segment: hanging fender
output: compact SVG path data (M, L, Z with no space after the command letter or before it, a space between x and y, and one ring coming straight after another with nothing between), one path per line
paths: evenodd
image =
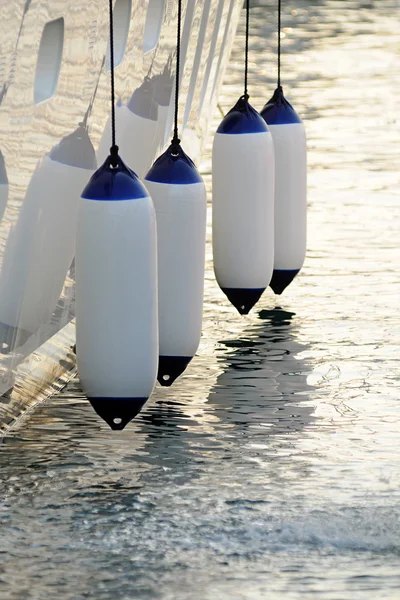
M151 394L156 381L158 355L157 290L156 225L154 207L146 189L133 172L118 157L118 165L113 167L110 156L93 176L83 192L79 206L76 253L76 308L77 364L82 386L95 411L114 429L123 429L140 410Z
M267 123L273 139L275 155L275 252L273 276L270 285L276 294L281 294L299 272L304 262L306 251L306 241L307 183L307 159L306 138L304 126L300 118L289 102L284 97L282 87L278 86L273 95L260 113Z
M274 155L272 137L264 120L249 103L247 97L243 96L225 117L218 128L214 140L212 154L212 181L213 191L212 212L214 269L218 285L241 314L247 314L258 300L270 282L273 268L274 240Z
M194 164L179 145L172 145L156 161L146 176L145 183L154 203L157 222L158 257L158 286L159 342L159 359L158 380L161 385L171 385L180 374L184 371L196 352L200 341L202 322L205 259L206 215L206 192L204 183Z

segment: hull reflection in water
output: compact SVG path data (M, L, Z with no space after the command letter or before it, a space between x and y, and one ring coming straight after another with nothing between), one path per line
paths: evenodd
M39 366L44 388L48 389L54 378L54 359L61 354L48 355L60 343L66 358L73 344L75 307L74 258L76 206L80 194L96 165L94 149L102 159L109 151L110 76L107 66L108 12L99 0L79 4L79 11L73 3L17 0L11 4L2 3L0 7L0 27L3 53L0 65L0 360L0 396L7 393L7 401L0 403L0 428L9 395L23 412L24 406L11 387L15 376L30 374ZM117 133L121 154L142 177L168 141L172 127L176 40L176 7L169 2L120 1L116 8L116 46L115 97L120 99L117 108ZM235 0L209 0L206 12L202 0L184 3L182 40L181 103L191 107L191 113L185 116L186 134L197 156L202 148L240 13L240 4ZM207 46L218 34L219 26L225 31L223 43L212 44L213 52L203 52L199 39ZM209 61L221 65L218 74L206 67ZM85 126L72 133L71 124L82 122ZM218 6L221 14L220 23L212 19ZM59 332L71 322L67 335ZM57 335L55 343L43 345ZM207 104L202 101L203 94L209 98Z
M153 391L156 379L158 358L157 279L157 243L155 209L147 191L135 174L124 163L115 150L93 176L83 191L79 206L76 246L76 322L78 371L85 391L95 411L114 429L123 429L138 413Z
M146 77L144 81L134 92L126 105L119 101L115 106L116 129L118 133L118 142L120 154L124 157L125 163L142 179L151 166L158 150L162 149L170 132L166 131L167 119L169 111L173 79L171 75L171 62L169 61L160 75ZM112 143L111 130L111 119L109 118L104 130L97 153L98 160L100 165L107 158Z
M215 415L225 422L246 429L253 426L258 427L268 435L301 429L312 420L313 408L301 405L307 398L307 392L310 388L307 383L307 378L312 369L304 360L297 358L297 354L306 350L305 346L298 341L290 323L295 314L276 307L274 310L263 310L258 313L262 322L249 328L247 335L241 339L222 342L230 351L222 356L223 370L209 394L208 403L212 404ZM301 396L296 395L301 389Z
M0 223L7 205L8 197L8 180L6 168L3 155L0 150Z
M55 309L63 288L65 279L74 256L78 201L83 188L96 168L96 162L94 150L85 127L81 125L70 135L66 137L50 151L37 166L31 180L15 227L11 229L5 251L4 260L0 276L0 323L32 333L49 320Z

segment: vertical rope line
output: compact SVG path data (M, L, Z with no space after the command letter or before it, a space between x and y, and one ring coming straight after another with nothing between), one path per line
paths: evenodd
M244 96L248 99L248 61L249 39L249 0L246 0L246 22L245 45L245 61L244 84Z
M116 146L115 117L115 94L114 71L114 42L113 19L113 0L109 0L109 35L110 57L110 64L111 86L111 117L112 139L112 145L110 149L111 156L115 156L118 152L118 147Z
M181 24L182 4L182 0L178 0L177 32L176 64L175 87L175 105L174 128L174 133L172 143L175 144L179 144L180 142L178 135L178 121L179 99L180 72L180 63L181 41Z
M280 87L281 85L281 0L278 0L278 75L277 86Z
M102 64L100 68L99 73L97 80L95 89L93 93L86 113L84 119L83 126L86 127L87 125L88 118L90 117L93 107L94 102L96 98L97 93L100 82L101 77L103 68L105 63L105 59L106 57L104 55L103 59Z

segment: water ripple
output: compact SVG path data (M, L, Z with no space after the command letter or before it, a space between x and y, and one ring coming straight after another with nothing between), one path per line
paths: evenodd
M284 3L282 71L286 93L306 122L309 152L309 250L303 271L279 301L268 291L252 314L240 319L216 285L212 270L210 238L207 247L204 329L200 350L182 378L170 389L159 388L138 418L123 432L112 434L91 410L76 380L61 394L39 407L26 422L2 440L0 451L0 593L3 598L36 600L125 599L130 598L171 600L321 598L328 600L398 599L400 586L400 464L398 457L400 423L398 349L400 334L399 305L399 185L400 181L398 43L399 0L366 1L327 0L310 2ZM261 109L275 85L275 1L254 1L249 79L253 104ZM239 96L243 79L242 51L245 26L242 21L220 101L226 111ZM210 145L202 169L210 190ZM213 128L221 117L216 112Z

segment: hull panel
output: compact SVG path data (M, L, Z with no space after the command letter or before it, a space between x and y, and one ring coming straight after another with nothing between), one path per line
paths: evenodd
M106 138L109 113L109 72L107 68L108 14L101 0L88 0L83 3L72 0L14 0L0 5L0 150L2 161L0 184L0 425L11 422L28 406L45 396L53 383L73 367L75 293L73 252L77 206L76 190L67 191L69 171L76 187L85 184L85 152L68 144L77 128L83 128L97 154L102 139ZM124 139L125 145L146 143L150 149L147 161L152 161L168 142L172 126L175 76L176 2L165 0L120 0L118 11L131 15L128 26L117 27L117 46L121 49L116 70L116 99L129 118L130 139ZM185 150L198 161L236 30L242 2L238 0L186 0L184 4L180 106ZM53 166L51 156L57 147L67 148L69 156Z

